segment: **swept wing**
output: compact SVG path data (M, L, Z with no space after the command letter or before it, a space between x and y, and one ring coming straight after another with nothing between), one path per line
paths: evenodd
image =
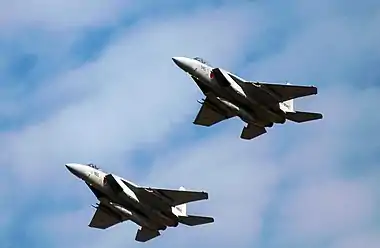
M106 229L112 226L122 222L122 221L121 217L108 208L107 206L102 203L101 202L98 206L96 211L90 223L89 222L89 227L101 229Z
M155 207L168 207L175 206L190 202L208 199L208 193L203 191L191 191L185 190L181 187L179 190L158 188L147 187L143 187L129 184L129 182L122 180L123 183L127 185L130 189L134 191L134 192L140 200L145 200L149 201L153 204L160 204Z
M145 188L146 191L155 193L160 196L169 200L171 205L174 206L180 205L186 203L202 200L208 199L208 193L206 192L196 191L176 190L169 189L155 188Z
M245 81L232 73L228 73L229 76L234 79L234 81L238 83L248 94L257 95L259 90L263 90L276 99L276 103L283 102L288 100L317 94L318 92L317 87L313 86L305 86L285 84L276 84L264 82L255 82Z
M224 120L225 120L235 116L233 114L227 113L220 108L217 107L217 103L212 102L210 98L211 97L205 97L207 98L203 101L202 106L197 115L193 123L197 125L206 126L211 126Z
M267 90L274 93L280 103L288 100L317 94L317 88L314 86L301 86L285 84L286 85L280 84L274 84L268 83L258 82L256 83L250 83L252 84L250 85L255 84L255 87L265 88Z

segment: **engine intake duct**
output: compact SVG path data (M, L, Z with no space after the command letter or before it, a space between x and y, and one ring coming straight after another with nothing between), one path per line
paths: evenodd
M219 68L216 68L212 70L213 75L216 80L217 80L218 84L222 86L223 87L227 87L231 86L231 84L225 77Z

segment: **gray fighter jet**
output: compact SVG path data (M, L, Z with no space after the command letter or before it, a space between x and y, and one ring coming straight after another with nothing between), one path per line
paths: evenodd
M297 98L317 94L317 88L313 86L301 86L286 84L275 84L263 82L253 82L247 81L221 68L213 67L201 58L172 57L172 59L176 65L189 74L206 97L202 101L198 101L202 106L193 123L197 125L210 126L227 119L237 116L248 125L243 128L240 138L249 140L254 138L267 132L265 127L272 127L274 123L284 124L287 119L299 123L320 119L324 116L319 113L303 112L294 110L294 99Z
M214 218L210 217L187 215L186 210L186 203L201 200L208 199L208 194L205 192L187 191L182 187L178 190L142 187L113 174L106 173L93 164L81 164L71 163L66 165L69 171L84 181L92 191L100 202L95 207L96 211L88 227L105 229L122 222L129 220L142 227L137 232L135 240L141 242L145 242L160 235L160 230L164 230L168 227L177 227L179 223L192 226L210 223L214 222Z

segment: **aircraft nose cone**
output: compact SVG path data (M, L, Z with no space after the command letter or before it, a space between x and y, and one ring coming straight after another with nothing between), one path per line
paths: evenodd
M191 71L193 69L191 65L191 61L187 58L183 57L173 57L172 59L173 61L178 67L187 72Z
M79 164L71 163L67 163L69 164L65 164L66 168L73 174L78 177L83 179L86 173L85 174L85 169L83 165Z
M181 68L183 63L181 63L181 57L173 57L172 59L175 64L179 67Z
M173 62L178 65L180 63L181 57L172 57Z

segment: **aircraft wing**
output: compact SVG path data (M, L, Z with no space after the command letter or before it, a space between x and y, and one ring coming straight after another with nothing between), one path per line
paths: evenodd
M314 86L300 86L287 84L283 85L279 84L261 83L259 82L254 84L258 85L259 87L263 87L270 90L272 92L279 98L279 102L287 101L288 100L317 94L317 88Z
M229 76L242 87L251 94L256 94L261 89L269 93L274 95L278 100L278 102L283 102L288 100L317 94L317 87L313 86L304 86L285 84L275 84L264 82L253 82L245 81L232 73L228 73ZM270 99L263 98L266 99L268 104L271 104ZM226 75L222 74L224 77ZM260 96L263 97L265 96Z
M151 230L144 227L142 227L142 228L138 230L136 235L135 240L141 242L145 242L150 240L156 237L160 236L160 234L158 230Z
M101 203L100 203L90 223L89 222L89 227L101 229L105 229L122 222L122 221L119 216L118 216Z
M219 111L215 108L217 107L212 107L214 104L210 101L209 97L206 97L206 98L202 104L202 106L193 122L193 124L197 125L206 126L211 126L222 121L230 118L234 116L231 115L225 115L221 113L223 111Z
M164 209L169 206L175 206L190 202L208 199L208 193L201 191L188 191L181 187L177 190L171 189L165 189L159 188L145 187L133 185L123 180L123 183L127 185L137 196L140 200L144 201L148 201L157 207Z
M164 196L163 197L168 199L172 205L173 206L175 206L190 202L208 199L208 193L206 192L194 191L187 191L182 188L178 190L167 189L153 188L146 188L147 191L152 191L160 196Z

